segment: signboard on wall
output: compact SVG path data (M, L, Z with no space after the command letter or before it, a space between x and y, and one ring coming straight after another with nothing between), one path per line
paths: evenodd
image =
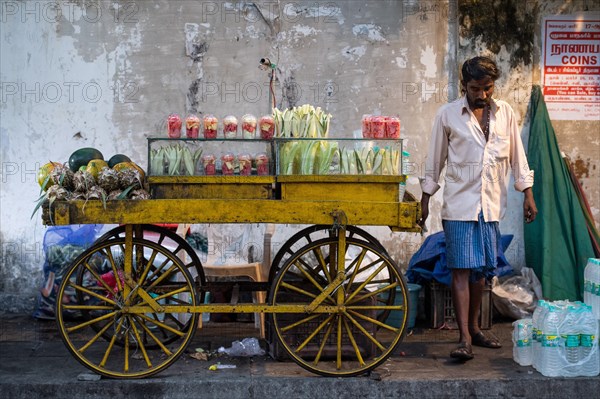
M543 41L542 52L542 83L544 96L551 120L589 120L596 121L600 120L600 17L597 13L593 15L585 14L553 16L544 18L542 37Z

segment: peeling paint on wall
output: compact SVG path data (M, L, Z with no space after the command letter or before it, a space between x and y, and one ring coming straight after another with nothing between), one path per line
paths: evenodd
M353 26L352 31L355 36L365 39L371 43L382 42L387 43L387 41L383 34L381 27L373 24L358 24Z
M494 54L498 54L503 46L510 52L510 66L514 67L521 63L528 65L532 62L533 43L535 22L535 2L514 0L492 1L458 0L460 32L461 37L470 39L481 38L486 48Z

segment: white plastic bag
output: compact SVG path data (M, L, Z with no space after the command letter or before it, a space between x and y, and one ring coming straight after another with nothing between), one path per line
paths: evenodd
M513 276L500 283L497 277L494 277L492 284L492 290L493 304L500 314L518 320L518 319L531 318L538 300L543 298L542 293L541 284L534 272L531 268L523 267L521 270L521 276Z
M265 354L264 350L260 348L259 342L257 338L245 338L241 341L234 341L230 348L219 347L218 353L225 353L230 356L239 357L261 356Z

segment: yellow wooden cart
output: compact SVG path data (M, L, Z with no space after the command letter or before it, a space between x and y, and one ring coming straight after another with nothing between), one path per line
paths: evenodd
M112 378L139 378L152 375L168 367L182 354L193 337L201 313L267 313L275 336L284 351L303 368L324 376L351 376L365 373L385 361L401 341L405 332L409 297L405 281L395 262L379 242L358 226L388 226L394 231L418 232L419 202L398 200L399 184L405 177L379 175L275 176L149 176L148 182L155 196L170 198L133 201L55 201L48 214L52 224L120 224L76 259L65 274L59 289L56 314L60 333L68 349L78 361L95 372ZM290 238L274 256L268 283L239 282L251 290L268 292L266 303L204 304L205 293L214 288L206 281L200 260L186 241L171 231L154 224L167 223L265 223L311 225ZM392 312L399 315L399 322L390 321Z

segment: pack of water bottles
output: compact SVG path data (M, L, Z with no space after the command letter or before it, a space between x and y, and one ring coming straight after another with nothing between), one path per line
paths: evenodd
M546 376L557 377L597 376L600 372L600 352L598 346L598 320L594 315L590 306L581 302L559 301L552 302L540 300L531 319L522 319L514 322L513 339L513 357L516 362L524 366L531 365L542 374Z
M584 293L583 298L585 303L591 306L594 314L597 319L600 319L600 259L590 258L584 271Z

